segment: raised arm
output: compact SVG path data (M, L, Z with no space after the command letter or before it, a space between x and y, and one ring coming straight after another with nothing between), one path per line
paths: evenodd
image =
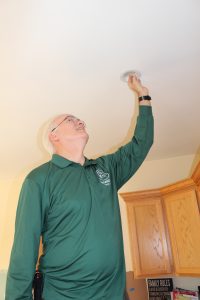
M152 112L151 102L148 100L143 100L142 97L149 96L149 90L141 84L140 80L133 76L130 76L128 82L129 88L136 93L137 97L141 99L141 102L138 98L139 106L139 115L137 119L136 127L131 141L127 144L118 149L119 150L112 154L104 157L105 161L108 166L108 168L114 172L113 176L114 176L117 188L119 189L124 183L126 183L137 170L144 160L148 153L153 143L154 123Z

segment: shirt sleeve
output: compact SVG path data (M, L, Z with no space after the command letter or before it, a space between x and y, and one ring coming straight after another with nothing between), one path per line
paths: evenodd
M15 227L15 233L8 272L6 286L6 295L5 300L22 300L20 299L28 300L32 299L32 283L38 256L40 239L43 221L42 204L42 198L40 189L38 184L27 177L24 182L20 193L16 216Z
M139 116L138 116L135 130L134 135L131 141L127 144L118 149L115 153L107 156L108 161L109 165L114 172L115 181L118 189L130 179L137 170L144 160L148 153L153 143L154 123L152 112L152 106L139 106Z

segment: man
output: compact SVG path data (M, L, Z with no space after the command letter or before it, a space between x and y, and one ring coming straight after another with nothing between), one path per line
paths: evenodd
M39 241L42 234L43 242L43 254L40 258L39 269L43 274L43 290L42 299L47 300L123 300L125 289L125 266L120 215L117 191L136 171L145 158L153 142L153 120L148 91L135 76L130 76L128 82L129 88L139 96L139 114L134 136L130 142L113 154L103 156L94 160L85 158L84 151L88 138L84 122L77 118L68 114L57 117L50 126L49 139L54 149L52 160L35 169L26 177L21 190L16 217L15 235L8 272L6 292L6 300L32 300L32 285L38 254Z

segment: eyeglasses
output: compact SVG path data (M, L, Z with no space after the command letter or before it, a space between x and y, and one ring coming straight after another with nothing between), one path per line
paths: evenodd
M66 116L58 125L51 130L51 132L52 132L58 128L64 121L67 121L68 123L73 122L73 123L77 121L79 121L83 124L85 128L85 122L84 121L80 121L81 120L79 119L74 116Z

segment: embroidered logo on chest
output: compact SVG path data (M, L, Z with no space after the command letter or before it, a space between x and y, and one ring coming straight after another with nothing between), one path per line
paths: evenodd
M97 169L96 172L100 182L105 185L107 186L111 184L110 176L109 173L105 173L103 170L99 169Z

